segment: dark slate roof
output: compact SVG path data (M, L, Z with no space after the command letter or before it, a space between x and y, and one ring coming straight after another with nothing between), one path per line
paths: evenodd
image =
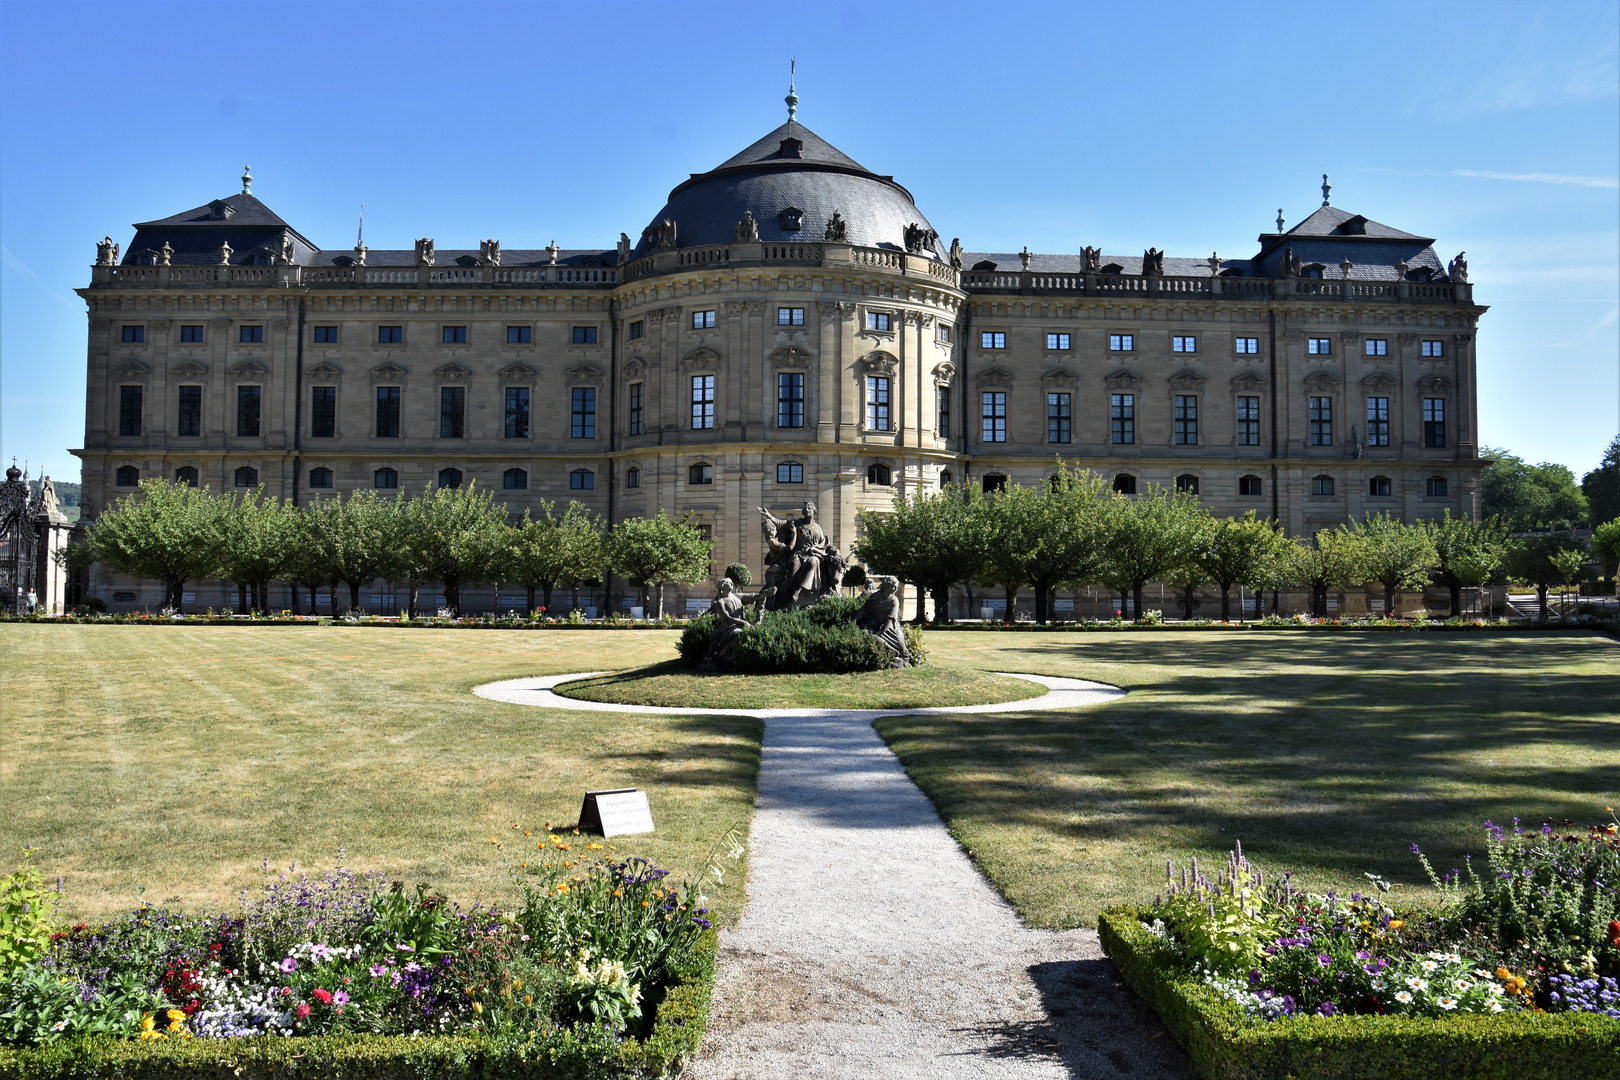
M1420 241L1428 245L1435 241L1431 238L1423 238L1329 205L1325 205L1282 235L1290 237L1335 237L1362 236L1373 239Z
M220 243L228 243L232 249L232 264L252 263L255 252L266 250L279 254L282 238L289 237L294 241L297 262L304 263L320 249L253 195L238 193L169 217L135 224L136 233L122 257L126 265L135 263L144 253L155 253L167 243L172 251L172 262L176 265L206 265L218 263ZM222 205L226 212L219 218L214 217L215 205Z
M1077 254L1045 254L1031 253L1029 270L1040 273L1082 273L1081 257ZM962 269L970 271L986 262L995 263L995 269L1004 272L1021 270L1021 253L989 253L963 252ZM1207 258L1186 258L1166 255L1163 261L1165 275L1186 277L1213 276ZM1123 274L1140 274L1144 256L1140 254L1128 256L1104 254L1100 259L1103 266L1117 264ZM1249 259L1223 259L1220 264L1222 271L1233 270L1248 271Z
M910 223L932 229L906 189L889 177L871 172L792 119L708 173L694 174L671 192L667 204L649 221L649 228L667 219L675 223L679 247L734 243L737 224L746 210L755 217L762 242L820 242L829 219L836 210L846 222L849 244L904 250L904 232ZM790 206L804 212L801 230L784 230L778 215ZM653 250L653 240L645 229L633 252L636 258ZM800 141L796 152L782 143L791 139ZM929 254L940 257L938 245Z
M136 229L165 229L177 226L199 225L217 228L228 226L261 226L290 229L289 225L257 198L249 194L236 194L214 201L224 203L229 209L228 217L220 221L212 217L214 202L165 218L134 224Z

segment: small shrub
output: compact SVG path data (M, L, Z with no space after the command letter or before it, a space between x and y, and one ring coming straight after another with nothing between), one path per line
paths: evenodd
M689 622L684 628L676 646L682 660L688 667L699 667L707 655L711 638L718 620L716 616L708 613Z
M43 955L50 943L54 922L43 875L28 862L33 853L32 848L25 848L23 862L11 875L0 880L0 976L6 975Z
M743 632L737 641L736 668L740 672L761 674L792 673L850 673L884 669L892 662L892 655L873 635L856 627L852 620L837 620L831 607L845 598L836 598L806 609L769 613L759 624Z
M751 573L747 565L742 563L734 563L726 565L724 576L731 579L739 588L751 586L753 582Z
M842 585L847 588L859 589L865 587L868 581L868 575L864 565L854 564L847 567L842 578Z

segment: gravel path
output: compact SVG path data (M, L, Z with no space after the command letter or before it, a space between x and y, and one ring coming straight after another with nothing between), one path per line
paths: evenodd
M1119 985L1093 930L1054 932L1028 929L975 868L870 724L874 717L908 711L925 713L1030 711L1086 707L1123 695L1122 690L1080 680L1020 675L1050 688L1043 697L1008 704L920 710L734 710L767 719L764 752L751 843L748 903L739 926L723 932L715 1006L702 1053L686 1073L701 1080L797 1080L801 1078L1155 1078L1190 1076L1185 1056L1152 1015ZM549 688L581 674L487 684L474 692L495 700L557 708L684 713L711 711L622 706L559 697Z

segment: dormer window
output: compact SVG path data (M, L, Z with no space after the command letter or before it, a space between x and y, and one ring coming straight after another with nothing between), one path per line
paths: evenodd
M1104 274L1120 274L1124 272L1123 265L1116 263L1109 263L1100 267L1100 272Z
M1341 223L1338 227L1338 231L1345 234L1358 235L1365 235L1368 218L1362 215L1356 215Z
M355 265L355 261L353 257L345 255L336 256L332 261L333 265L341 267L350 267Z
M478 259L469 255L458 257L455 261L458 266L465 267L474 267L478 265Z
M780 211L778 218L780 227L784 232L798 231L802 228L803 212L800 208L790 206Z
M145 266L150 266L157 265L157 253L152 251L144 251L137 253L134 261L136 265Z
M274 262L271 253L262 249L252 253L251 260L252 265L270 265Z
M994 261L986 260L977 263L971 268L975 271L993 271L997 269L997 265Z
M781 140L778 157L797 159L802 158L802 141L791 137Z
M235 208L222 200L215 200L209 204L209 219L214 220L226 220L234 214Z
M1313 263L1305 265L1302 269L1302 278L1321 279L1326 268L1324 264Z

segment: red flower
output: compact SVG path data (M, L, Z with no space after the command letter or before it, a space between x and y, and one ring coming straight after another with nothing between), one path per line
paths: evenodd
M1612 945L1620 946L1620 920L1612 920L1609 924L1609 940Z
M307 1019L310 1013L310 1006L307 1004L300 1004L297 1008L296 1012L299 1019Z
M331 1004L333 998L331 993L324 989L318 988L312 992L312 996L321 1003L327 1005Z

